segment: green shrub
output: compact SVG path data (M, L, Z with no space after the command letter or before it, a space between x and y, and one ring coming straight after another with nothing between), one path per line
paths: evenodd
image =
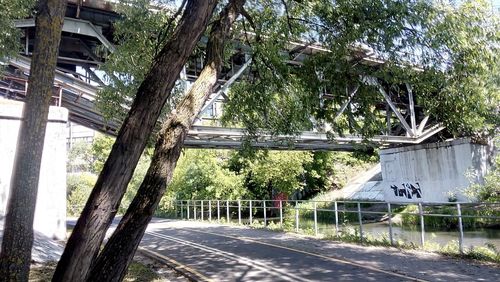
M498 206L485 204L486 205L476 205L461 205L462 215L462 224L464 229L471 229L491 226L498 223L498 219L480 218L483 217L500 216L500 207ZM423 207L424 217L424 223L426 227L438 229L457 229L459 222L457 209L455 205L445 205L443 206L429 206ZM420 226L420 219L417 205L409 205L401 210L401 224L404 226ZM455 215L451 217L435 216L425 216L425 214Z
M96 175L89 173L80 173L76 174L68 174L67 181L67 216L79 216L92 190L97 179Z

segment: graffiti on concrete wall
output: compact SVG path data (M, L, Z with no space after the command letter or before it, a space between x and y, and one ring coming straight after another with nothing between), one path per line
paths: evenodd
M399 187L396 185L391 185L390 188L394 191L394 195L397 197L404 197L408 199L418 198L422 198L422 193L419 182L412 183L406 182Z

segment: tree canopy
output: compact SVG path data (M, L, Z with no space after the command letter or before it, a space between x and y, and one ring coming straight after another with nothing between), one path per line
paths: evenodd
M17 55L21 49L19 44L20 30L15 27L14 20L22 19L34 15L33 7L35 3L35 0L15 0L17 1L2 0L0 3L1 8L0 11L0 27L2 31L0 35L0 57L11 56Z
M312 120L332 125L332 133L357 133L368 137L384 131L386 125L378 106L384 99L374 86L366 83L365 77L374 77L395 93L404 92L404 83L409 83L416 94L416 103L423 107L425 115L431 114L433 120L444 124L453 136L475 135L489 133L498 125L498 107L500 103L499 76L500 21L498 15L493 12L488 1L464 1L460 2L407 0L387 1L297 1L266 0L246 2L244 14L235 25L234 50L226 50L227 64L236 52L244 52L253 58L249 73L230 88L228 101L224 106L223 124L245 126L252 135L263 129L279 134L292 134L313 128ZM168 31L159 32L167 26L176 25L168 18L175 11L167 10L166 14L148 9L147 0L131 0L122 10L125 19L116 25L116 36L120 44L103 68L109 73L113 91L105 90L101 95L104 107L116 109L116 105L130 101L137 85L141 82L148 65L158 46L159 37L168 35ZM336 113L351 91L356 86L357 92L344 115L336 118ZM295 63L289 63L301 55L304 46L311 46L319 50ZM203 53L205 48L200 44L192 59ZM368 56L375 61L369 64L363 61ZM293 41L301 44L292 46Z
M230 123L241 123L251 130L270 127L274 132L292 133L311 126L308 116L333 124L333 129L339 133L360 133L367 136L383 132L384 122L375 106L383 99L374 86L364 83L364 78L368 76L376 78L392 90L397 91L406 83L410 84L417 96L417 103L456 136L484 133L498 126L500 38L500 24L498 15L493 13L487 1L464 1L459 4L454 4L443 1L430 2L426 1L319 1L263 1L248 7L248 14L241 24L243 30L254 32L255 36L244 38L252 51L254 75L231 89L229 100L225 107L225 122ZM297 54L285 51L289 43L298 41L318 45L325 50L307 58L300 67L287 61ZM352 106L344 117L334 120L335 114L341 103L347 99L348 90L357 85L359 89L353 99ZM363 64L363 58L368 52L381 61L376 64ZM332 99L321 99L326 92ZM277 2L287 3L284 10Z

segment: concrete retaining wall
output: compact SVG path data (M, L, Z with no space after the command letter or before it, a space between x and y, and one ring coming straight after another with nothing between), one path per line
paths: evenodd
M54 238L61 239L65 238L66 227L66 125L68 118L68 113L67 109L58 107L50 107L49 120L46 133L41 168L34 227L35 230L47 236ZM24 103L0 99L0 216L4 216L9 192L10 181L16 148L18 134L22 112L22 108Z
M382 170L384 197L386 201L417 202L447 202L453 195L459 201L469 201L463 191L473 182L482 182L487 171L488 159L491 155L489 146L473 144L467 139L460 139L449 142L436 143L381 150L380 155Z

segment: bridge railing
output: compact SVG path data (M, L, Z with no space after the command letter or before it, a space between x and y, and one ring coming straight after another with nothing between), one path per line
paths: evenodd
M187 220L197 220L222 223L226 223L284 230L324 237L342 237L363 243L375 239L393 246L402 244L419 245L423 246L433 244L446 245L451 242L456 244L460 252L464 252L464 248L468 246L478 246L486 244L500 250L500 203L469 203L464 202L420 203L358 201L300 201L278 200L177 200L171 202L171 217L179 218ZM482 229L486 226L492 229Z

